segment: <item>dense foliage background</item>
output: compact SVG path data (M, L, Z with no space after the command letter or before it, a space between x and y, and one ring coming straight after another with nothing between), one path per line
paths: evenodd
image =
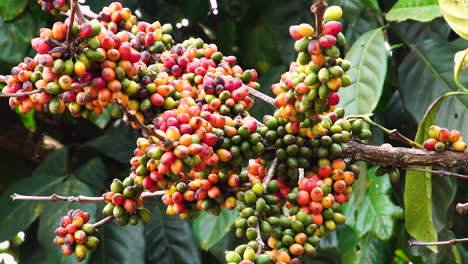
M100 217L101 208L94 204L83 205L43 202L11 202L8 196L14 192L33 195L47 195L51 194L96 196L102 193L112 178L128 176L130 160L138 133L120 121L111 121L109 113L93 117L91 121L73 118L69 115L55 116L39 113L21 116L10 110L7 99L0 99L0 194L0 241L11 240L0 252L12 255L19 263L72 263L74 259L63 257L53 242L53 232L59 218L71 208L83 208ZM441 126L459 130L468 136L468 96L450 97L441 102L439 109L423 120L427 107L439 96L456 88L453 78L453 57L456 51L468 48L468 42L458 37L441 16L438 1L428 0L341 0L328 0L328 4L342 5L344 12L344 30L348 43L344 52L353 63L352 76L356 84L342 90L342 104L347 110L347 114L362 114L373 113L376 121L389 128L396 128L411 138L434 121ZM396 184L391 184L387 175L377 178L371 164L360 164L366 173L356 182L351 200L346 208L347 224L320 243L319 256L314 263L406 263L410 260L414 263L468 263L468 246L464 245L438 247L438 251L425 248L409 248L407 242L412 236L422 240L445 239L468 236L465 218L455 214L454 203L468 200L468 185L454 178L413 174L405 189L405 176ZM189 24L176 30L175 37L178 41L194 36L216 44L223 53L236 55L244 69L255 68L259 72L262 91L271 95L270 88L294 59L293 42L288 33L288 26L304 22L314 24L309 8L313 1L218 0L215 12L208 0L127 0L122 3L136 12L142 20L176 24L187 18ZM167 216L160 201L154 198L148 206L154 212L151 224L121 228L111 223L101 230L102 243L88 263L224 263L224 251L237 244L231 228L236 212L224 211L220 218L203 213L187 222L176 216ZM53 17L43 12L34 0L1 0L0 5L0 73L5 74L24 57L32 54L29 41L43 28L64 17ZM51 137L65 146L44 156L38 143L43 136ZM273 111L272 107L257 101L253 114L258 118ZM88 1L91 9L96 12L112 1ZM373 144L381 144L388 139L381 133L374 131ZM24 240L16 234L24 230Z

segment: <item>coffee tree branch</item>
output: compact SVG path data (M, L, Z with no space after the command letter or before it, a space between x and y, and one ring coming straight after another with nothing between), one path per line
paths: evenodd
M456 210L459 214L463 215L464 214L468 211L468 203L458 203L456 206Z
M373 162L380 165L399 167L405 167L413 165L426 166L436 166L444 168L455 168L468 169L468 152L459 152L449 151L439 152L416 149L397 147L388 148L362 144L355 141L352 141L347 144L348 147L346 155L354 160L361 161Z
M445 241L430 242L414 241L408 241L410 247L411 246L429 246L448 245L455 245L461 243L468 242L468 238L463 238L459 239L453 239Z
M9 197L14 201L50 201L55 202L59 201L72 202L76 202L81 204L90 203L96 203L105 201L103 197L90 197L81 195L77 196L63 196L55 194L48 196L34 196L22 195L14 193ZM163 196L165 193L165 191L157 191L155 192L143 192L141 195L142 198L145 198L159 196Z

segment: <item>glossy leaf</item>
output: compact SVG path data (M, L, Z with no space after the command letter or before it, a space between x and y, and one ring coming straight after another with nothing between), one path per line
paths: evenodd
M404 60L399 68L400 82L400 91L405 107L413 116L417 120L422 120L427 107L438 97L447 92L458 90L453 78L453 54L460 50L460 47L466 46L467 41L457 41L450 43L437 39L429 39L421 43L410 46L412 51ZM451 98L452 103L443 105L440 109L437 118L437 124L452 129L459 129L462 133L468 133L468 128L462 118L466 113L468 105L468 96L460 96L455 98ZM467 76L463 76L460 81L465 84L468 83ZM415 98L417 98L418 104L414 103ZM414 76L418 76L416 80Z
M44 205L44 211L40 218L38 234L40 244L46 252L48 263L76 263L73 257L68 257L63 255L61 248L53 243L53 239L55 238L55 230L59 225L61 217L67 214L70 209L80 209L90 213L91 217L90 222L94 223L97 209L97 204L93 203L83 204L76 204L65 202L61 202L53 203L49 202ZM93 193L90 188L76 177L72 176L67 179L63 184L56 185L51 194L54 193L65 196L76 196L80 195L89 196L93 196ZM86 263L90 260L88 258L80 263Z
M78 178L92 188L96 196L102 194L101 190L103 187L107 177L106 168L101 158L97 157L89 161L80 167L75 173L76 177Z
M379 4L377 0L362 0L367 7L373 9L381 11L380 10Z
M372 30L380 26L383 21L383 17L379 10L375 8L375 2L377 1L371 0L334 0L326 2L330 5L337 5L343 8L343 16L341 20L343 28L343 33L346 37L346 43L345 50L349 50L349 49L357 39L367 32Z
M111 158L126 164L130 161L130 159L133 155L133 150L135 149L137 136L135 131L130 127L120 120L114 123L111 127L109 127L105 134L84 144L93 147L105 155Z
M61 182L64 178L51 177L53 176L39 177L35 176L22 179L8 188L3 194L0 199L0 226L0 240L3 241L8 240L17 235L17 233L25 229L36 219L40 216L44 209L45 201L12 201L10 197L13 193L16 193L26 195L50 195L55 186Z
M12 20L22 13L25 9L28 3L28 0L3 0L1 1L0 2L0 19L4 21Z
M10 197L13 193L25 195L48 195L52 194L54 189L63 179L65 166L67 159L67 149L64 148L50 153L40 166L34 172L33 177L23 178L4 191L0 199L0 225L0 240L2 241L13 238L18 232L23 230L29 226L44 210L44 205L49 202L39 201L12 201Z
M431 174L422 172L408 171L406 174L405 190L404 194L405 212L405 225L408 233L416 239L422 241L437 241L437 232L433 220L432 187ZM460 92L453 92L440 97L430 106L418 128L418 132L415 139L416 143L422 143L429 138L429 127L435 123L436 115L444 99L448 97L461 94ZM438 250L434 247L430 247L434 251ZM426 168L431 169L431 167L427 167Z
M463 87L464 86L460 83L459 76L460 72L465 68L466 68L468 60L468 49L465 49L465 50L457 52L455 55L454 62L455 60L454 69L454 78L455 82L459 88L468 91L467 89Z
M399 0L386 15L386 19L390 21L395 21L399 22L410 19L422 22L427 22L432 20L437 17L441 16L441 11L438 5L437 0Z
M345 108L347 115L369 114L375 109L382 93L386 73L387 69L388 53L385 47L385 42L382 30L380 28L368 32L359 38L353 45L344 59L350 60L352 65L348 72L353 82L351 86L342 88L339 92L340 96L340 101L339 106Z
M234 221L238 214L237 210L232 210L230 211L223 208L221 214L217 216L212 215L206 212L201 212L193 222L193 227L194 233L198 240L202 249L204 250L208 250L223 238L232 228Z
M144 228L142 223L135 226L128 225L124 227L119 226L113 221L101 227L99 235L100 244L97 249L92 255L91 263L96 264L123 264L127 263L138 264L145 264L145 242L143 238L143 232Z
M468 2L465 0L460 1L448 0L439 0L439 4L443 15L445 19L452 29L463 38L468 39L468 25L467 27L468 19Z
M397 219L400 219L403 214L403 210L392 202L390 198L391 186L388 175L386 175L379 177L375 176L375 168L368 170L367 179L362 180L358 179L366 183L365 195L361 201L356 201L357 196L351 196L353 197L345 207L345 214L347 218L347 225L353 228L357 234L361 238L370 233L372 234L381 240L389 240L394 231L395 223Z
M29 12L25 12L25 13L15 20L10 22L5 22L0 19L0 60L12 64L17 63L23 59L30 49L30 41L34 36L36 32L36 27L35 22L33 18Z
M157 204L149 209L150 209L153 215L151 222L145 225L144 235L146 242L146 263L167 263L190 264L201 264L201 257L200 250L194 237L190 223L176 215L172 216L166 214L165 205L159 200L157 200Z
M103 113L98 115L93 113L91 115L89 119L90 121L98 127L102 129L104 129L110 121L111 119L111 111L112 107L110 104L110 106L104 109Z

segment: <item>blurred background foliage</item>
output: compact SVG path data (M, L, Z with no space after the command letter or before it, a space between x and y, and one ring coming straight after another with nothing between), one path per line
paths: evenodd
M53 232L59 218L70 208L84 208L97 218L102 218L100 205L91 204L83 205L43 202L11 202L8 196L14 192L33 195L100 195L113 177L126 177L129 171L128 161L132 155L138 133L119 121L112 121L108 112L85 121L67 115L53 116L35 112L21 117L9 109L7 99L0 99L0 195L0 241L9 241L0 244L0 259L13 259L20 263L74 263L73 258L64 258L52 241ZM439 96L456 88L453 78L453 54L468 47L468 42L459 38L443 19L436 0L328 0L328 4L341 5L344 11L344 31L348 44L342 52L353 62L355 84L343 91L341 103L350 114L373 114L376 121L389 128L396 128L410 138L414 138L428 106ZM409 248L407 242L411 237L447 239L468 236L465 218L455 214L454 203L468 200L468 185L458 180L436 176L412 182L425 191L414 194L414 198L422 196L430 211L422 215L404 213L405 176L396 184L391 184L387 175L377 179L371 164L361 164L364 174L355 185L351 201L346 208L347 223L320 243L319 256L306 263L468 263L467 245L439 247L437 252L426 248ZM272 95L270 88L295 59L292 40L287 32L290 25L302 23L314 23L310 10L311 0L282 1L278 0L124 0L123 5L135 11L140 20L167 22L177 26L174 38L179 41L194 36L216 44L224 54L235 55L244 69L255 68L259 73L262 92ZM233 235L232 225L236 212L224 211L219 218L203 212L187 221L174 216L167 216L163 205L157 198L147 204L154 214L151 224L123 228L107 224L101 231L102 245L85 263L224 263L224 251L242 242ZM1 0L0 5L0 73L5 74L26 56L33 56L29 41L44 27L63 17L54 17L43 12L34 0ZM467 111L468 96L446 98L430 121L468 135ZM258 118L273 111L272 107L258 101L251 113ZM96 13L111 1L86 0L86 4ZM373 144L381 144L389 139L375 130ZM50 148L43 147L43 138L57 142ZM408 223L420 223L421 227L408 227Z

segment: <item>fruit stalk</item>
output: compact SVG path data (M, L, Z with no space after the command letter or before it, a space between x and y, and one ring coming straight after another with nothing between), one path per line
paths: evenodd
M268 184L272 179L275 173L276 168L278 163L278 158L275 158L272 162L268 171L265 179L263 183L265 190Z
M468 203L458 203L456 206L456 210L459 214L463 215L464 214L468 211Z
M408 241L410 247L411 246L428 246L447 245L455 245L461 243L468 242L468 238L463 238L459 239L453 239L445 241L430 242L414 241Z
M324 13L327 6L327 5L326 1L322 0L316 0L314 5L311 6L311 12L315 14L316 36L320 36L321 32L322 34L323 21Z
M256 97L271 105L275 107L277 107L275 103L274 104L275 100L267 95L260 92L250 87L248 87L249 91L249 93L255 97Z
M465 175L451 172L445 171L439 171L426 169L409 167L403 167L402 170L409 171L413 171L426 172L434 174L441 176L448 176L455 177L463 179L468 179L468 175Z
M120 108L129 121L134 122L141 130L145 132L147 136L153 136L157 138L163 142L165 148L166 147L174 145L174 141L171 139L167 138L162 135L157 133L152 129L144 124L133 114L122 105L120 99L115 98L115 104Z
M260 224L257 224L256 228L258 236L257 234L257 236L256 240L258 244L258 249L256 253L256 255L258 255L262 253L264 249L265 245L265 244L262 239L261 235Z
M421 149L425 149L423 145L420 144L415 142L401 134L397 129L391 129L393 130L388 129L377 123L371 120L368 116L360 115L358 116L349 116L348 119L361 119L370 125L374 126L380 129L388 135L390 139L400 141L406 144L415 148Z
M71 6L70 16L69 21L65 43L66 46L71 46L68 44L70 44L72 37L72 29L73 27L76 10L77 9L76 0L70 0Z
M105 224L113 220L114 218L114 217L112 214L111 216L107 216L107 217L92 225L96 228Z

